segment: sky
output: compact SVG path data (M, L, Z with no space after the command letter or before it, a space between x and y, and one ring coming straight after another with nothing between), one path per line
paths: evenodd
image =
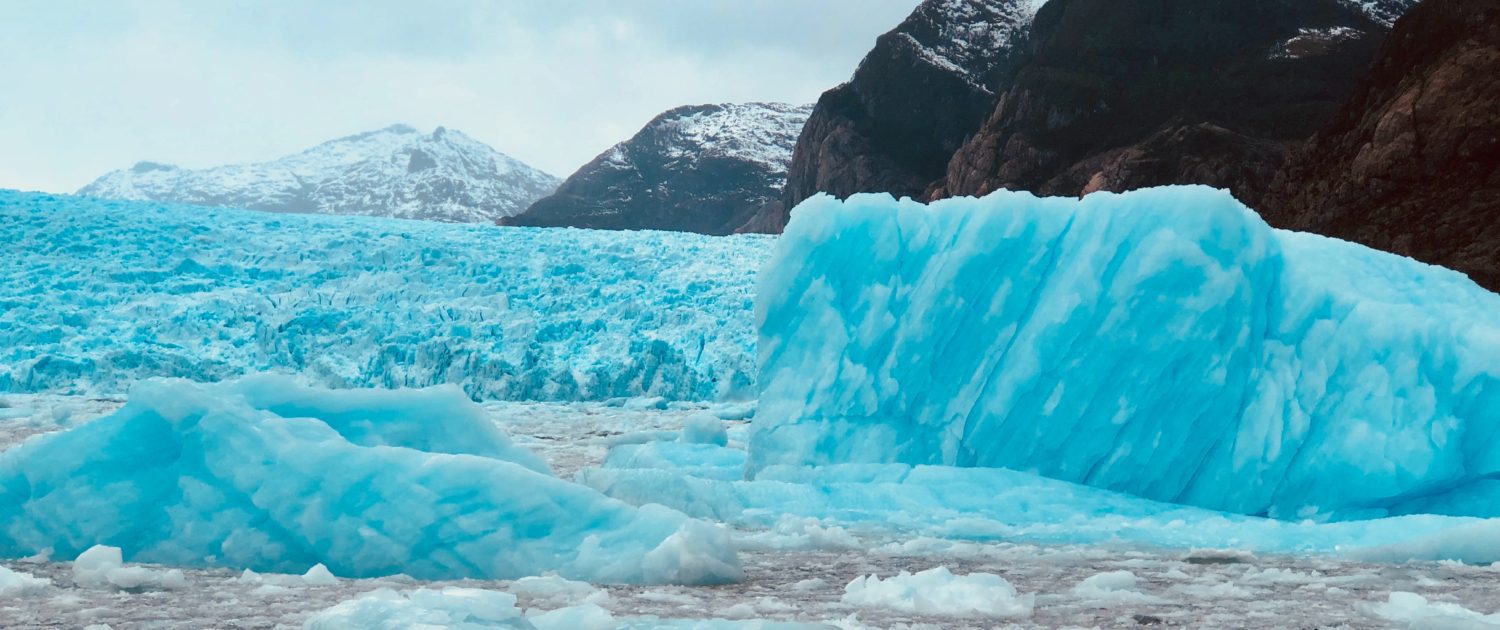
M0 187L70 193L106 172L146 160L192 167L265 161L335 138L405 122L426 131L441 125L464 132L522 161L561 177L632 134L656 114L679 105L747 101L813 102L821 92L846 80L879 34L893 28L919 0L0 0L0 127Z

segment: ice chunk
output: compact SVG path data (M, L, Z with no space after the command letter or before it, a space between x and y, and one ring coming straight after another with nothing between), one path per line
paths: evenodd
M12 570L0 565L0 597L16 597L39 594L51 585L51 579L38 578L26 573Z
M778 464L881 462L1006 467L1161 500L1288 519L1323 519L1417 513L1500 516L1500 417L1500 299L1457 273L1337 240L1273 230L1226 192L1203 187L1167 187L1126 193L1040 199L1017 191L924 204L882 195L813 198L799 207L760 279L757 307L762 390L751 446L751 470Z
M662 468L649 469L585 468L577 479L607 494L634 504L659 504L754 531L736 536L746 548L811 547L837 549L852 541L851 533L915 535L979 541L1000 540L1052 544L1132 543L1152 547L1194 550L1186 561L1201 564L1244 562L1252 553L1324 553L1374 561L1453 560L1482 564L1500 561L1500 519L1423 515L1336 522L1288 521L1224 513L1157 501L1005 469L887 464L844 464L813 467L776 466L765 469L753 480L736 481L695 476L696 464L684 460L681 471Z
M320 563L315 565L300 577L303 583L309 586L322 587L333 586L337 586L339 583L338 579L329 571L325 565Z
M1015 618L1030 617L1034 604L1034 595L1020 595L1010 583L998 575L987 573L954 575L944 566L912 574L905 571L884 581L875 575L858 577L846 586L842 601L846 604L863 607L882 608L917 614L966 617Z
M595 604L588 603L535 614L528 617L529 621L539 630L616 630L620 625L609 611Z
M356 599L342 602L311 617L303 626L308 630L342 630L353 628L368 630L405 630L411 628L506 628L532 630L536 628L515 605L516 597L508 593L461 587L447 587L440 590L418 589L405 596L388 589L381 589Z
M1130 603L1135 604L1156 604L1167 603L1164 599L1141 592L1138 577L1130 571L1121 570L1097 574L1083 580L1071 590L1074 595L1090 602L1107 606Z
M689 417L686 421L679 438L681 442L688 443L724 446L728 444L728 438L724 423L719 417L711 413L703 412Z
M120 547L131 560L169 564L226 566L296 574L320 562L340 576L359 577L402 573L421 578L513 578L547 572L599 582L723 582L739 578L738 562L726 532L661 506L633 507L547 474L535 456L513 445L480 414L463 411L469 404L457 390L384 392L304 389L285 379L267 377L209 386L177 380L144 381L133 388L128 403L113 415L70 430L35 438L0 454L0 556L20 556L49 547L66 556L98 543ZM120 549L105 560L119 564ZM314 570L310 581L328 581Z
M74 560L72 567L73 580L78 586L86 588L127 590L144 589L181 589L187 586L185 575L179 569L153 569L145 567L126 567L123 562L121 548L97 545L85 551Z
M1387 601L1373 607L1373 612L1378 616L1414 629L1451 630L1484 630L1500 628L1500 613L1486 615L1466 608L1458 604L1445 602L1432 602L1418 594L1398 591L1390 593Z

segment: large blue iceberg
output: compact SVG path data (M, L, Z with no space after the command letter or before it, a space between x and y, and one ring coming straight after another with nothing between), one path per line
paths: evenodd
M419 578L513 578L553 571L567 577L599 582L650 583L713 583L736 580L741 572L725 531L661 506L633 507L552 475L543 461L510 441L457 386L398 391L322 390L300 387L288 377L264 376L208 386L180 380L148 380L133 386L126 406L107 417L64 432L40 436L0 453L0 558L50 551L68 559L96 544L120 547L128 560L184 565L242 567L263 571L298 572L321 562L339 575L355 577L404 573Z
M800 205L760 279L757 307L761 398L748 466L752 474L769 466L861 462L1003 467L1165 501L1275 518L1342 519L1412 513L1500 516L1500 300L1460 274L1337 240L1272 229L1227 193L1204 187L1172 187L1071 199L1007 192L928 204L860 194L844 202L822 196Z

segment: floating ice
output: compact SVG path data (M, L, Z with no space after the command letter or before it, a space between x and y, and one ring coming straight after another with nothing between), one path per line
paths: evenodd
M632 507L551 475L534 455L512 444L454 387L420 391L319 390L300 387L288 378L270 376L205 386L178 380L151 380L136 384L126 405L113 415L70 430L37 437L0 454L0 557L25 555L49 547L65 557L97 544L119 546L131 560L166 564L228 566L292 574L321 562L339 576L360 577L402 573L421 578L515 578L551 570L563 576L601 582L716 583L741 576L727 533L661 506ZM107 560L117 565L121 556L117 548Z
M846 586L842 601L846 604L863 607L882 608L918 614L968 617L1018 618L1031 616L1035 595L1020 595L1010 583L998 575L987 573L955 575L942 566L913 574L903 571L898 575L883 580L875 575L858 577Z
M310 384L334 387L417 387L454 382L476 399L597 400L620 396L655 396L678 400L747 397L753 394L755 337L751 320L754 274L769 253L772 238L759 236L709 237L687 234L461 226L353 217L306 216L0 191L0 227L6 253L0 256L0 391L122 395L132 381L157 375L213 381L266 370L293 373Z
M354 628L365 630L405 630L411 628L509 628L525 630L537 630L516 606L516 597L510 593L469 588L447 587L440 590L422 588L403 595L389 589L381 589L361 597L340 603L313 616L305 624L306 630L343 630Z
M1458 604L1445 602L1431 602L1426 598L1414 592L1391 592L1387 601L1373 607L1373 612L1381 617L1409 628L1421 630L1489 630L1500 627L1500 613L1486 615L1466 608Z
M38 578L26 573L12 570L0 565L0 597L16 597L39 594L45 591L47 587L51 585L51 579Z
M78 555L72 565L72 573L75 584L84 588L129 590L136 589L180 589L188 586L184 573L177 569L156 569L145 567L126 567L123 562L121 548L100 545L96 545Z
M723 422L718 416L708 412L703 412L692 416L687 419L680 436L679 441L686 443L707 444L719 446L725 446L728 442L727 432Z
M762 391L751 448L751 470L778 464L877 462L1007 467L1165 501L1288 519L1357 517L1412 513L1500 516L1500 324L1500 295L1486 292L1458 273L1332 239L1274 230L1224 192L1202 187L1171 187L1044 200L1014 191L924 205L883 195L857 195L844 202L820 196L801 205L761 275L757 307Z

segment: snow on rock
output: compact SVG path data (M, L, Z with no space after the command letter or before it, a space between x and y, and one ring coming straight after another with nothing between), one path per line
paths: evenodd
M854 606L886 609L920 614L964 617L1021 618L1031 616L1035 595L1020 595L1012 585L1000 576L988 573L954 575L945 567L941 566L914 574L904 571L897 575L883 580L875 575L858 577L846 585L842 603Z
M864 194L843 202L824 196L803 203L761 275L756 314L760 328L761 394L751 445L751 471L774 465L880 462L1006 467L1150 498L1245 514L1319 520L1413 513L1500 516L1500 440L1500 299L1460 274L1329 238L1273 230L1224 191L1192 186L1045 199L1010 191L927 204Z
M147 162L106 174L80 190L79 194L103 198L162 201L246 208L269 211L374 216L454 222L489 222L518 213L556 188L560 180L505 155L460 132L439 127L428 135L403 124L333 140L302 152L270 162L191 169Z
M0 565L0 597L19 597L39 594L45 591L51 584L51 579L37 578L27 573L12 570Z
M1376 616L1414 630L1479 630L1500 628L1500 613L1486 615L1466 608L1458 604L1446 602L1431 602L1426 598L1413 592L1391 592L1387 601L1371 607Z
M95 545L77 556L73 563L72 573L75 584L84 588L122 590L145 589L185 589L187 585L184 573L178 569L155 569L144 567L124 567L121 548L102 545Z
M740 579L738 562L726 532L661 506L632 507L551 475L540 459L513 444L454 387L417 391L319 390L301 387L287 377L264 376L209 386L178 380L148 380L133 386L128 403L113 415L69 430L35 437L0 455L0 557L26 555L48 547L65 556L97 544L74 564L86 581L129 588L150 582L133 568L119 569L121 554L136 561L195 566L208 565L290 573L321 563L338 575L352 577L404 574L426 579L473 577L511 579L551 570L564 577L622 583L716 583ZM327 583L332 576L314 569L303 577L307 583Z
M0 391L120 395L135 380L158 375L213 381L261 371L290 372L311 384L333 387L416 387L455 382L475 399L584 400L652 396L677 400L742 399L751 395L754 381L753 277L774 241L758 236L719 238L652 232L611 233L571 230L507 229L356 218L286 215L0 191L0 232L5 235L6 255L0 257Z
M537 629L516 606L516 597L509 593L462 587L447 587L440 589L419 589L403 595L389 589L380 589L358 598L342 602L311 617L303 626L308 630L344 630L352 628L367 630L405 630L409 628L509 628L531 630Z

